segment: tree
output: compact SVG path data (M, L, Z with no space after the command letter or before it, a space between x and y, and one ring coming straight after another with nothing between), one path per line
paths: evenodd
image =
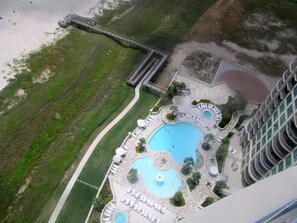
M138 179L137 173L137 169L133 168L131 169L130 170L128 174L127 179L130 183L136 183Z
M136 149L135 147L137 153L141 153L145 151L145 146L146 142L145 138L141 137L143 138L140 138L137 147L136 145Z
M214 202L214 199L211 197L207 197L202 204L202 207L204 207L208 206Z
M185 200L181 191L177 191L175 194L170 200L174 206L180 207L181 206L185 205Z
M194 161L192 157L186 157L184 160L184 164L188 166L194 166Z
M195 182L196 186L199 185L200 179L201 179L201 175L199 171L197 172L193 172L192 177L193 181Z
M221 181L217 181L213 190L213 191L217 196L221 197L221 198L225 196L222 191L223 189L227 189L228 187L225 181L219 180Z
M215 138L213 134L209 133L205 135L204 138L204 143L202 144L202 148L207 151L210 150L211 147L210 144L211 141L214 141Z
M209 133L204 136L204 141L207 143L211 143L209 142L214 141L215 138L213 134Z
M195 180L194 182L193 177L192 179L191 177L186 180L186 181L189 187L189 188L191 192L194 188L195 190L196 185Z
M184 89L186 89L186 84L184 83L174 82L169 86L167 87L166 91L166 95L167 95L169 99L171 99L175 96L180 94L180 92Z

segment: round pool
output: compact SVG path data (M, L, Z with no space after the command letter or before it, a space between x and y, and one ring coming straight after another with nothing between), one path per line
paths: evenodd
M212 117L212 113L209 111L204 111L203 114L204 117L208 119L210 119Z
M117 223L126 223L127 221L127 215L123 212L117 212L114 217L114 222Z

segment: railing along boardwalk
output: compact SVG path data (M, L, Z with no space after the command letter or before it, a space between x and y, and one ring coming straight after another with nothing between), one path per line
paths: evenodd
M160 91L162 92L163 90L150 83L151 78L164 67L168 59L168 54L161 50L147 44L137 41L125 36L100 27L94 26L97 24L94 20L87 18L74 14L68 14L63 21L59 21L58 23L60 27L65 28L69 26L73 26L84 30L84 31L97 33L102 34L115 40L124 43L128 44L130 46L141 50L147 52L146 56L144 58L132 72L127 79L128 84L134 87L138 84L141 79L144 78L144 86L148 87L154 90Z

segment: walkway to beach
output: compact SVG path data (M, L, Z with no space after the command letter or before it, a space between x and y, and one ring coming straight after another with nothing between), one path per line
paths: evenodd
M54 223L56 220L65 202L71 191L81 172L84 167L98 144L105 135L127 114L136 103L139 99L140 93L140 88L142 84L142 80L137 86L135 89L135 95L131 102L127 105L125 109L105 128L100 132L89 147L87 151L83 157L74 173L69 182L58 202L51 216L49 221L50 223Z

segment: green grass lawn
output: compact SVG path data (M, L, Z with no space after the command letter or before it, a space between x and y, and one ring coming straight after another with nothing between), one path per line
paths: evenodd
M72 189L67 201L63 207L63 208L60 213L65 213L65 211L68 211L68 213L64 215L59 215L59 216L56 222L69 222L73 223L78 222L84 222L91 206L92 204L93 199L96 195L97 194L97 190L81 183L77 181Z
M141 96L138 102L126 116L106 135L96 148L83 170L80 175L79 179L89 183L96 186L100 187L103 179L112 161L112 158L115 153L116 148L120 146L126 136L127 136L128 132L133 130L137 126L136 122L139 118L143 118L148 115L149 111L158 100L159 96L145 91L141 91ZM79 191L72 191L69 196L65 203L65 206L62 210L60 214L57 222L84 222L91 206L90 204L94 197L88 198L80 199ZM77 205L76 203L84 203L83 205L88 207L88 209L81 210L82 209L76 209ZM69 216L74 220L69 221ZM78 210L80 211L72 211L74 210ZM72 202L75 200L77 202Z

